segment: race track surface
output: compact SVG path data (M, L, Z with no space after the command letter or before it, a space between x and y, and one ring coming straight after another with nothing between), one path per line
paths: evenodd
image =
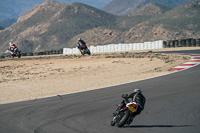
M0 105L0 133L134 133L199 133L200 131L200 65L199 65L192 68L182 71L159 77L141 81L90 91L47 98L36 100ZM131 125L123 128L111 127L110 122L112 118L112 112L116 109L116 105L122 101L121 95L125 93L131 93L133 89L138 87L143 89L143 93L146 97L147 101L144 111L138 116L137 115Z

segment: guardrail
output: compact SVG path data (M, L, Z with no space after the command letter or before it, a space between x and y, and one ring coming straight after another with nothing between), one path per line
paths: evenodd
M33 56L46 55L52 55L59 54L63 54L63 49L59 49L61 50L52 50L48 51L36 52L22 53L22 56Z
M22 51L21 55L24 56L33 56L46 55L52 55L59 54L63 54L63 49L59 49L61 50L52 50L48 51L34 52L23 53ZM2 54L0 57L1 58L10 57L10 54Z
M189 38L187 39L173 40L164 41L163 43L163 47L165 48L176 47L200 47L200 38L195 39L191 38Z

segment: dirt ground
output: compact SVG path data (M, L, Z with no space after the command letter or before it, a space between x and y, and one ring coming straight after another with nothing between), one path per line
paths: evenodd
M64 94L88 90L134 81L161 75L166 74L172 72L171 68L179 65L190 60L190 56L177 55L173 55L169 54L165 55L149 53L139 53L128 52L124 53L115 53L87 56L74 55L68 56L64 55L54 56L24 57L20 59L0 59L0 104L8 103L39 98Z

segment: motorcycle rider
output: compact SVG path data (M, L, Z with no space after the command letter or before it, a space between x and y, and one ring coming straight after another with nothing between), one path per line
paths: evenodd
M126 94L123 94L122 97L126 99L126 98L129 99L130 97L131 101L129 102L135 102L138 106L136 110L137 111L133 113L132 111L131 113L132 119L137 115L139 115L144 108L144 107L146 100L143 94L142 95L142 90L138 88L136 89L134 89L132 93L130 95ZM118 104L118 109L116 110L120 111L125 107L127 103L126 102L124 99L119 106Z
M84 47L83 46L87 44L80 38L78 38L78 42L77 47L80 51L82 53L84 51L82 51Z
M18 49L16 45L14 43L10 42L9 44L9 48L8 49L11 53L11 54L15 53Z

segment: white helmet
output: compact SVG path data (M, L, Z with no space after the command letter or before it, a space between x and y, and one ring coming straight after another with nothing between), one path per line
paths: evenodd
M135 89L134 88L133 93L135 92L142 93L142 90L139 88Z
M9 43L10 47L13 43L11 42Z

